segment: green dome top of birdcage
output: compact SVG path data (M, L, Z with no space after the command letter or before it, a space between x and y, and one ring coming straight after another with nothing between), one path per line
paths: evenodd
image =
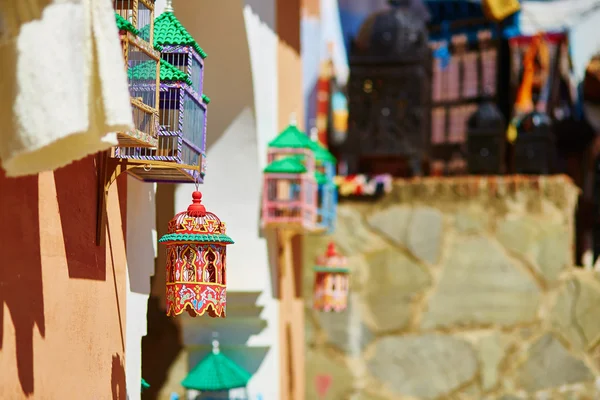
M207 55L172 12L168 11L163 13L154 20L154 45L167 46L190 46L204 59Z
M160 61L160 82L183 82L191 86L192 82L186 73L185 73L166 61L162 59ZM132 67L128 68L128 78L136 80L151 80L155 79L156 73L156 61L151 60L140 63Z
M224 355L219 350L217 346L211 353L198 364L194 368L181 383L183 387L189 390L206 391L210 392L228 390L246 387L251 378L251 374Z
M117 13L115 13L116 24L119 30L129 31L135 35L139 34L139 30L132 24L127 20Z
M279 159L272 162L264 169L264 173L271 173L294 174L299 174L307 172L306 168L303 163L303 157L296 155L294 156L290 156Z
M290 124L287 128L280 133L276 138L269 142L268 146L275 148L299 148L312 149L312 142L305 133L299 130L295 124Z
M314 154L316 162L317 161L325 161L333 163L336 163L337 160L333 154L329 152L326 148L316 141L311 140L311 142L310 147Z

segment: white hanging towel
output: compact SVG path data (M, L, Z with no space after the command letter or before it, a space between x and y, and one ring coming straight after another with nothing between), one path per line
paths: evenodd
M133 130L132 112L122 52L113 8L110 0L0 0L0 26L5 39L0 48L0 161L8 176L12 177L33 174L58 168L89 155L118 144L115 132ZM15 37L6 39L13 32Z

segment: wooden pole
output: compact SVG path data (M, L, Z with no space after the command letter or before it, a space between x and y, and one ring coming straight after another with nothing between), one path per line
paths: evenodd
M279 338L280 348L280 400L304 400L305 396L304 311L304 307L301 290L301 274L298 268L302 266L295 265L293 244L294 232L287 230L280 230L277 235L279 247L279 266L280 320Z

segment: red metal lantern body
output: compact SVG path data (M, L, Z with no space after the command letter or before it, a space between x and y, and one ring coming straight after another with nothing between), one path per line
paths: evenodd
M315 282L314 289L313 306L316 310L329 312L330 311L339 312L347 309L349 285L349 269L346 267L347 261L346 257L338 254L333 243L330 243L327 250L326 254L317 258L317 264L314 268L315 274Z
M226 233L225 224L214 214L206 211L205 207L201 204L201 193L196 191L192 194L193 202L186 212L179 213L170 221L167 234L158 241L167 245L166 281L167 315L179 315L185 310L193 317L207 313L212 317L225 317L226 303L226 245L234 243Z

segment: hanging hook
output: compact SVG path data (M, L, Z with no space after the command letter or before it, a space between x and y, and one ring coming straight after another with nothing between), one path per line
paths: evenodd
M151 171L152 167L152 165L150 164L145 164L143 167L144 171L147 172Z
M195 173L194 175L195 175L194 181L195 187L195 191L199 191L199 173Z

